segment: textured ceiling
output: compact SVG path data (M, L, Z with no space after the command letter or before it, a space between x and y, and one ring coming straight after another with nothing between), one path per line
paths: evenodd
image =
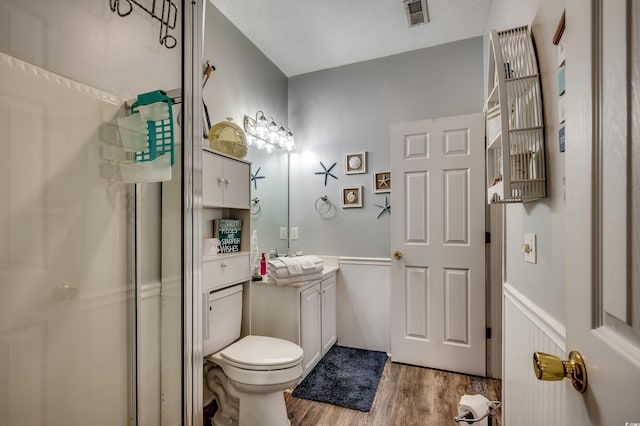
M490 6L491 0L428 0L429 23L409 28L402 0L209 0L272 61L288 76L296 75L376 58L482 35Z

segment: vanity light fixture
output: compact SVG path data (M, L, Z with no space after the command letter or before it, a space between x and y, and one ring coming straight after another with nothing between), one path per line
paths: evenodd
M244 115L244 129L246 134L248 146L254 146L259 149L271 153L276 148L283 149L290 152L295 148L295 140L293 134L290 129L284 127L281 123L277 124L275 120L271 117L267 118L262 111L257 111L255 118Z

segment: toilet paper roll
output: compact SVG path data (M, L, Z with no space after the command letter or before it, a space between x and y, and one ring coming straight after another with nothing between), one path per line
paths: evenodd
M203 255L208 256L217 256L220 252L220 240L217 238L208 238L203 240Z
M478 419L488 414L489 410L489 400L482 395L468 395L464 394L460 399L458 406L458 415L459 417L463 416L469 419ZM462 421L458 424L462 425L488 426L488 416L480 421L473 423ZM465 412L470 414L465 416Z

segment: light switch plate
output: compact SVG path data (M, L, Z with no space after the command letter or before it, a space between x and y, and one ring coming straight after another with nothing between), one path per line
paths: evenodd
M523 248L524 260L529 263L536 264L537 262L536 233L525 233L524 236Z
M298 238L298 227L291 227L290 230L290 235L292 240L297 240Z
M287 235L287 227L280 227L279 234L280 241L281 240L285 240L288 238Z

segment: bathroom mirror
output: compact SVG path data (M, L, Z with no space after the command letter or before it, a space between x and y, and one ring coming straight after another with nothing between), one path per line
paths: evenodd
M288 222L289 202L288 197L289 187L288 182L289 156L287 152L277 151L269 153L250 146L248 155L245 159L252 162L251 169L251 230L257 230L259 250L268 255L270 251L276 250L278 254L288 254ZM286 234L281 238L281 227Z

